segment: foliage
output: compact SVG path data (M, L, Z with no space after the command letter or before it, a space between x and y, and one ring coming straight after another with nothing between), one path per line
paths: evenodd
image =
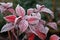
M15 1L13 1L14 4L11 3L0 3L1 5L0 6L1 8L0 8L0 11L1 11L1 17L0 18L1 22L0 22L2 24L3 27L2 27L1 32L6 32L7 30L8 32L11 31L13 35L15 36L16 40L18 40L18 37L16 36L16 33L13 31L13 29L17 30L17 33L21 33L17 35L20 35L20 34L25 33L25 36L27 34L28 40L34 40L35 35L38 36L41 40L45 40L47 36L48 31L52 31L53 30L53 32L55 31L56 32L59 31L58 27L57 27L60 24L60 21L57 14L56 14L56 11L54 15L53 12L51 11L52 10L52 3L51 3L52 0L49 0L50 2L48 3L48 0L45 1L44 0L39 0L37 1L37 0L15 0ZM56 40L59 40L60 38L59 36L56 35L53 35L50 37L50 40L55 40L56 37ZM5 12L7 12L5 16ZM6 23L5 20L8 22ZM49 30L49 29L52 29L52 30ZM42 4L44 4L43 6ZM14 6L12 7L12 5ZM46 5L46 7L44 5ZM23 6L22 8L21 6ZM48 7L47 9L46 7ZM50 9L48 9L49 7ZM7 15L8 13L9 15ZM3 24L2 22L4 22ZM10 14L10 13L12 13ZM52 17L50 18L50 17ZM5 18L3 19L3 18ZM4 19L6 19L4 20ZM10 27L10 26L12 26ZM33 35L31 36L31 35ZM23 39L24 40L24 38ZM17 5L18 4L18 5ZM40 4L40 5L39 4ZM51 9L51 10L50 9ZM59 20L59 21L58 21ZM4 25L5 24L5 25ZM58 25L57 25L58 24ZM3 26L4 25L4 26Z

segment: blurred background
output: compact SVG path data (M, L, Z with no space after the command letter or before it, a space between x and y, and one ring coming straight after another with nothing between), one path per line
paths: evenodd
M0 2L13 2L14 6L13 4L13 8L15 8L17 4L20 4L23 8L27 10L29 8L34 8L36 4L39 4L44 5L48 8L52 10L54 12L55 18L53 20L54 22L58 22L56 21L60 20L60 0L0 0ZM0 14L0 31L2 27L6 22L3 18L2 14ZM52 30L50 30L51 34L56 33L59 34L60 32L60 27L58 26L59 31L58 32L58 33L54 30L50 29ZM46 19L46 18L43 14L42 17L45 21ZM4 35L2 34L0 34L0 35Z

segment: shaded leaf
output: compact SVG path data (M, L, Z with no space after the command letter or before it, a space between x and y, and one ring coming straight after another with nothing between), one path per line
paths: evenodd
M8 23L6 24L2 27L1 32L4 32L9 31L14 28L13 24L12 23Z
M49 9L44 7L44 8L41 9L41 12L45 12L50 14L53 19L54 17L54 13Z
M1 5L7 8L14 6L12 5L14 4L10 2L6 3L2 2L3 3L0 2Z
M49 22L46 24L55 30L57 30L57 24L54 22Z
M38 21L41 22L39 23L45 25L46 23L46 21L42 20Z
M13 14L15 14L15 10L12 8L10 8L7 10Z
M4 7L0 5L0 12L3 13L6 9Z

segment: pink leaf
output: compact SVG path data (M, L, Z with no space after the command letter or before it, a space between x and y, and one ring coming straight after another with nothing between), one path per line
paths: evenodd
M43 40L47 37L46 36L44 33L40 32L39 28L36 26L32 26L30 25L29 27L32 32L33 33L39 37L39 38Z
M50 40L59 40L59 37L58 36L54 34L55 35L51 35Z
M2 27L1 32L4 32L9 31L14 28L13 24L12 23L8 23L6 24Z
M39 18L36 16L29 16L27 20L30 24L35 24L39 22Z
M3 13L6 9L4 7L0 5L0 12Z
M22 19L22 17L20 16L16 18L14 22L14 26L19 23Z
M49 28L47 27L45 27L45 32L46 36L49 30Z
M54 15L52 11L44 6L45 5L41 5L37 4L36 7L38 11L43 12L49 13L52 17L53 19L54 17Z
M21 20L19 23L19 27L21 32L24 32L28 27L28 22L25 20Z
M7 8L14 6L12 5L14 4L9 2L7 3L3 3L5 2L1 3L0 2L1 5Z
M24 8L23 8L18 4L16 8L16 14L19 16L24 16L25 15L25 11Z
M3 18L8 22L12 22L12 24L15 20L16 16L14 15L10 15Z
M30 14L33 16L37 16L40 20L41 19L41 15L38 11L38 13L34 13Z
M15 10L12 8L10 8L7 10L13 14L15 14Z
M36 7L39 12L43 7L46 7L43 5L36 4Z
M40 24L41 24L45 25L46 23L46 21L42 20L40 20Z
M30 15L32 14L34 9L32 8L31 8L27 10L27 14Z
M42 8L40 12L44 12L49 13L52 17L53 19L54 17L54 16L53 12L49 9L44 7L45 8Z
M39 31L47 35L47 34L49 30L49 28L48 27L44 27L44 25L39 22L36 27L38 27L36 28L40 30Z
M57 24L54 22L50 22L48 23L46 24L55 30L57 30Z

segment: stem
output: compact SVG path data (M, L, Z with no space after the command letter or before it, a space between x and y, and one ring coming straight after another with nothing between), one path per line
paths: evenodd
M11 40L11 36L9 30L8 32L8 36L10 40Z
M50 22L53 20L46 14L45 14L48 19L49 23Z
M17 27L17 38L19 35L19 29Z
M25 35L22 39L22 40L27 39L27 35Z
M18 38L15 33L13 28L11 31L14 36L16 39L17 40L18 40Z

